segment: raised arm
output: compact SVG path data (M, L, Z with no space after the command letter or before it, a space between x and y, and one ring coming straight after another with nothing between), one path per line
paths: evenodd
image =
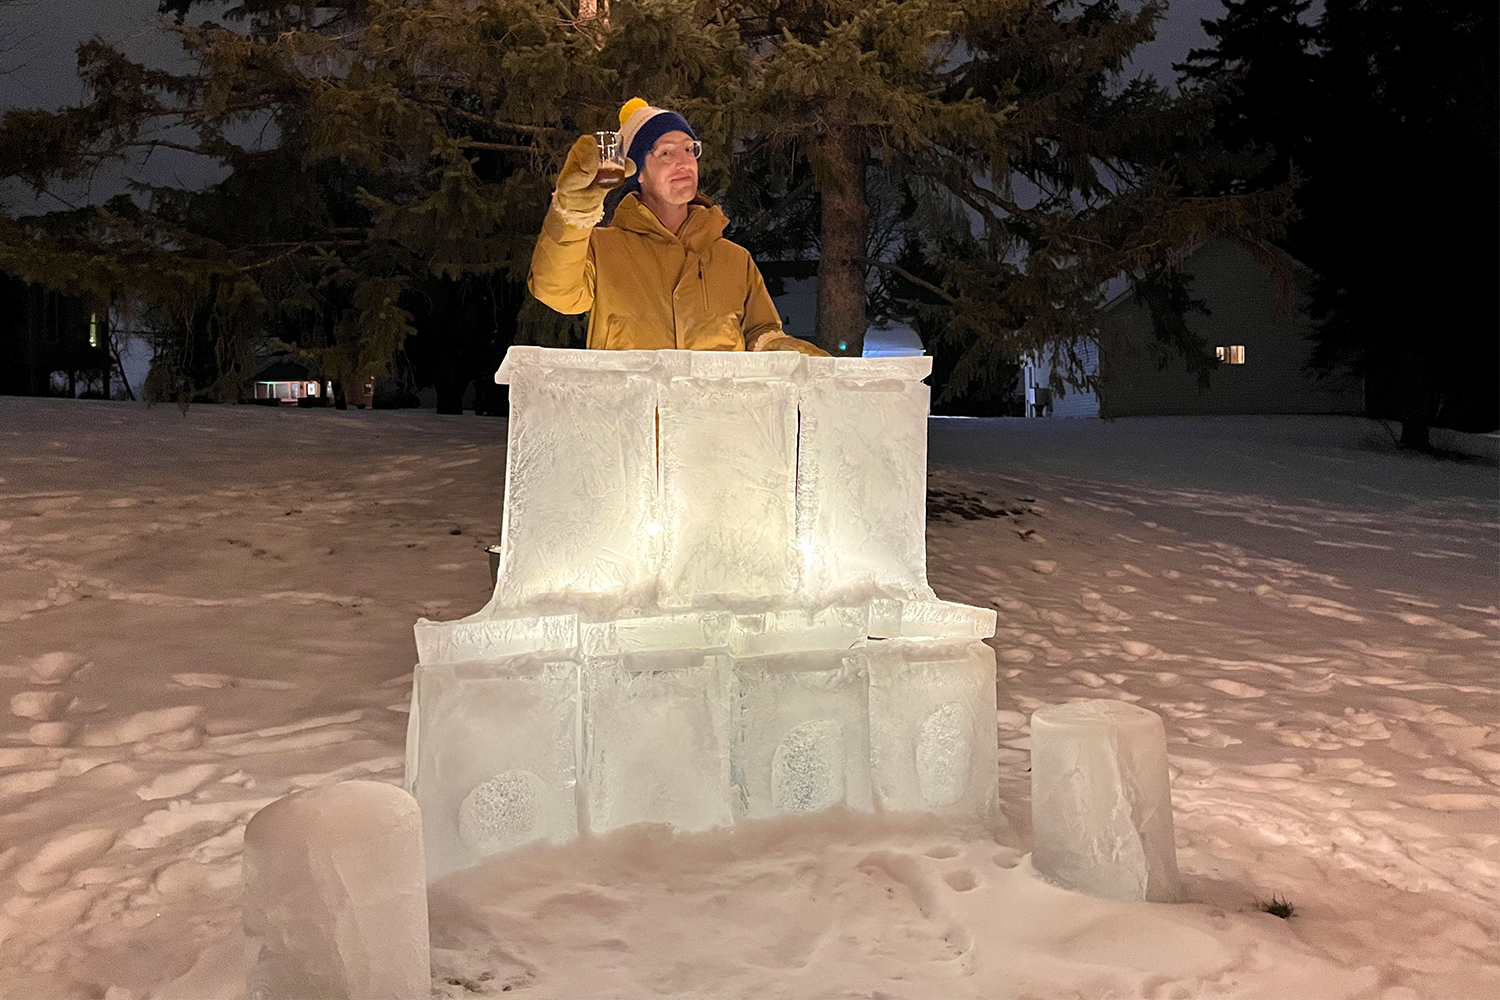
M592 230L602 218L606 189L593 185L600 163L598 147L592 135L583 135L572 147L557 180L551 203L533 252L527 286L537 299L560 313L577 314L591 310L594 301L595 267L591 247Z

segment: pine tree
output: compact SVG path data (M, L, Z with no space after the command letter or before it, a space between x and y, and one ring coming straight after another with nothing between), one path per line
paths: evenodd
M1260 154L1248 176L1233 178L1233 186L1246 189L1269 187L1287 182L1294 175L1294 165L1304 165L1316 127L1312 114L1317 104L1318 68L1315 47L1316 28L1310 17L1312 0L1226 0L1224 17L1202 21L1204 32L1216 42L1212 48L1191 50L1185 62L1174 65L1183 84L1207 89L1215 95L1213 135L1225 148L1249 155Z
M755 220L746 238L756 250L813 252L819 256L818 337L834 353L860 352L873 290L876 313L914 320L935 353L950 355L948 396L1002 389L1022 354L1048 355L1061 384L1091 385L1078 347L1093 334L1105 283L1125 273L1154 304L1172 301L1151 291L1182 283L1176 264L1183 250L1212 232L1257 243L1280 226L1287 191L1212 193L1207 185L1215 146L1208 135L1210 102L1198 97L1178 102L1151 81L1121 79L1130 52L1150 38L1164 7L1148 2L1133 14L1108 1L1089 4L996 0L906 3L742 3L718 8L735 19L753 54L746 124L752 137L728 196ZM1185 326L1162 311L1157 331L1204 373L1213 362ZM821 215L812 247L788 248L784 222L796 226L811 210Z
M1496 12L1494 6L1449 0L1420 5L1354 0L1329 0L1316 22L1309 24L1307 3L1228 3L1226 17L1204 25L1217 45L1194 53L1183 68L1186 79L1221 95L1216 128L1230 148L1275 152L1264 173L1241 172L1242 182L1284 175L1290 163L1303 178L1295 196L1299 217L1286 232L1283 246L1319 273L1313 307L1320 321L1315 362L1325 371L1348 364L1365 375L1370 414L1401 418L1403 444L1425 450L1431 423L1487 431L1500 423L1494 277L1500 269L1496 235L1500 107L1496 107Z
M870 308L914 315L951 354L952 392L996 385L1022 353L1049 353L1072 384L1089 384L1075 348L1092 333L1105 282L1123 272L1159 310L1159 333L1205 370L1211 363L1178 316L1181 251L1211 232L1256 242L1279 227L1284 194L1211 191L1207 100L1175 100L1151 81L1120 79L1129 52L1150 37L1162 5L994 0L622 0L587 11L545 0L349 0L317 5L261 0L226 12L230 22L176 28L195 68L179 75L150 70L95 42L79 51L92 101L56 114L12 111L0 124L0 173L41 187L168 143L221 163L229 178L203 193L148 189L96 209L0 222L0 268L107 299L137 298L180 331L184 352L213 370L178 364L169 393L185 399L212 387L222 396L242 378L251 343L268 334L304 348L338 381L361 379L392 364L413 334L429 358L453 358L449 317L502 308L529 338L555 343L577 325L521 305L517 293L557 167L576 134L610 125L623 98L637 94L684 112L705 141L703 180L744 222L731 236L787 257L818 256L820 340L839 353L859 354ZM185 14L197 0L167 0L163 7Z

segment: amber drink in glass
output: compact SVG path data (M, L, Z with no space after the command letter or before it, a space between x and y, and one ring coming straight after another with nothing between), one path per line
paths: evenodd
M606 189L612 189L623 183L626 171L625 152L622 148L618 132L610 131L599 131L594 134L599 151L600 164L594 182L595 186Z

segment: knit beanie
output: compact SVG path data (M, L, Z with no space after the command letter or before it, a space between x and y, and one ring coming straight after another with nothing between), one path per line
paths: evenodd
M696 140L696 134L686 120L678 113L648 105L646 101L638 97L632 99L622 106L619 113L620 128L619 133L621 145L626 151L626 155L640 167L644 166L644 159L661 136L674 131L683 131Z

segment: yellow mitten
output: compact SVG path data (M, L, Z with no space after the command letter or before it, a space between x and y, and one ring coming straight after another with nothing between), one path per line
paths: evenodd
M817 357L830 357L829 353L809 342L783 334L767 338L762 345L757 345L757 350L792 351L808 356Z
M585 133L574 143L557 178L552 201L553 207L569 225L590 229L602 219L604 198L607 192L593 184L600 163L598 147L593 136Z
M594 185L600 164L599 147L591 134L585 134L578 139L570 150L557 179L552 201L553 208L568 225L583 228L593 228L602 218L604 201L609 189ZM636 172L635 163L626 159L625 177L632 177Z

